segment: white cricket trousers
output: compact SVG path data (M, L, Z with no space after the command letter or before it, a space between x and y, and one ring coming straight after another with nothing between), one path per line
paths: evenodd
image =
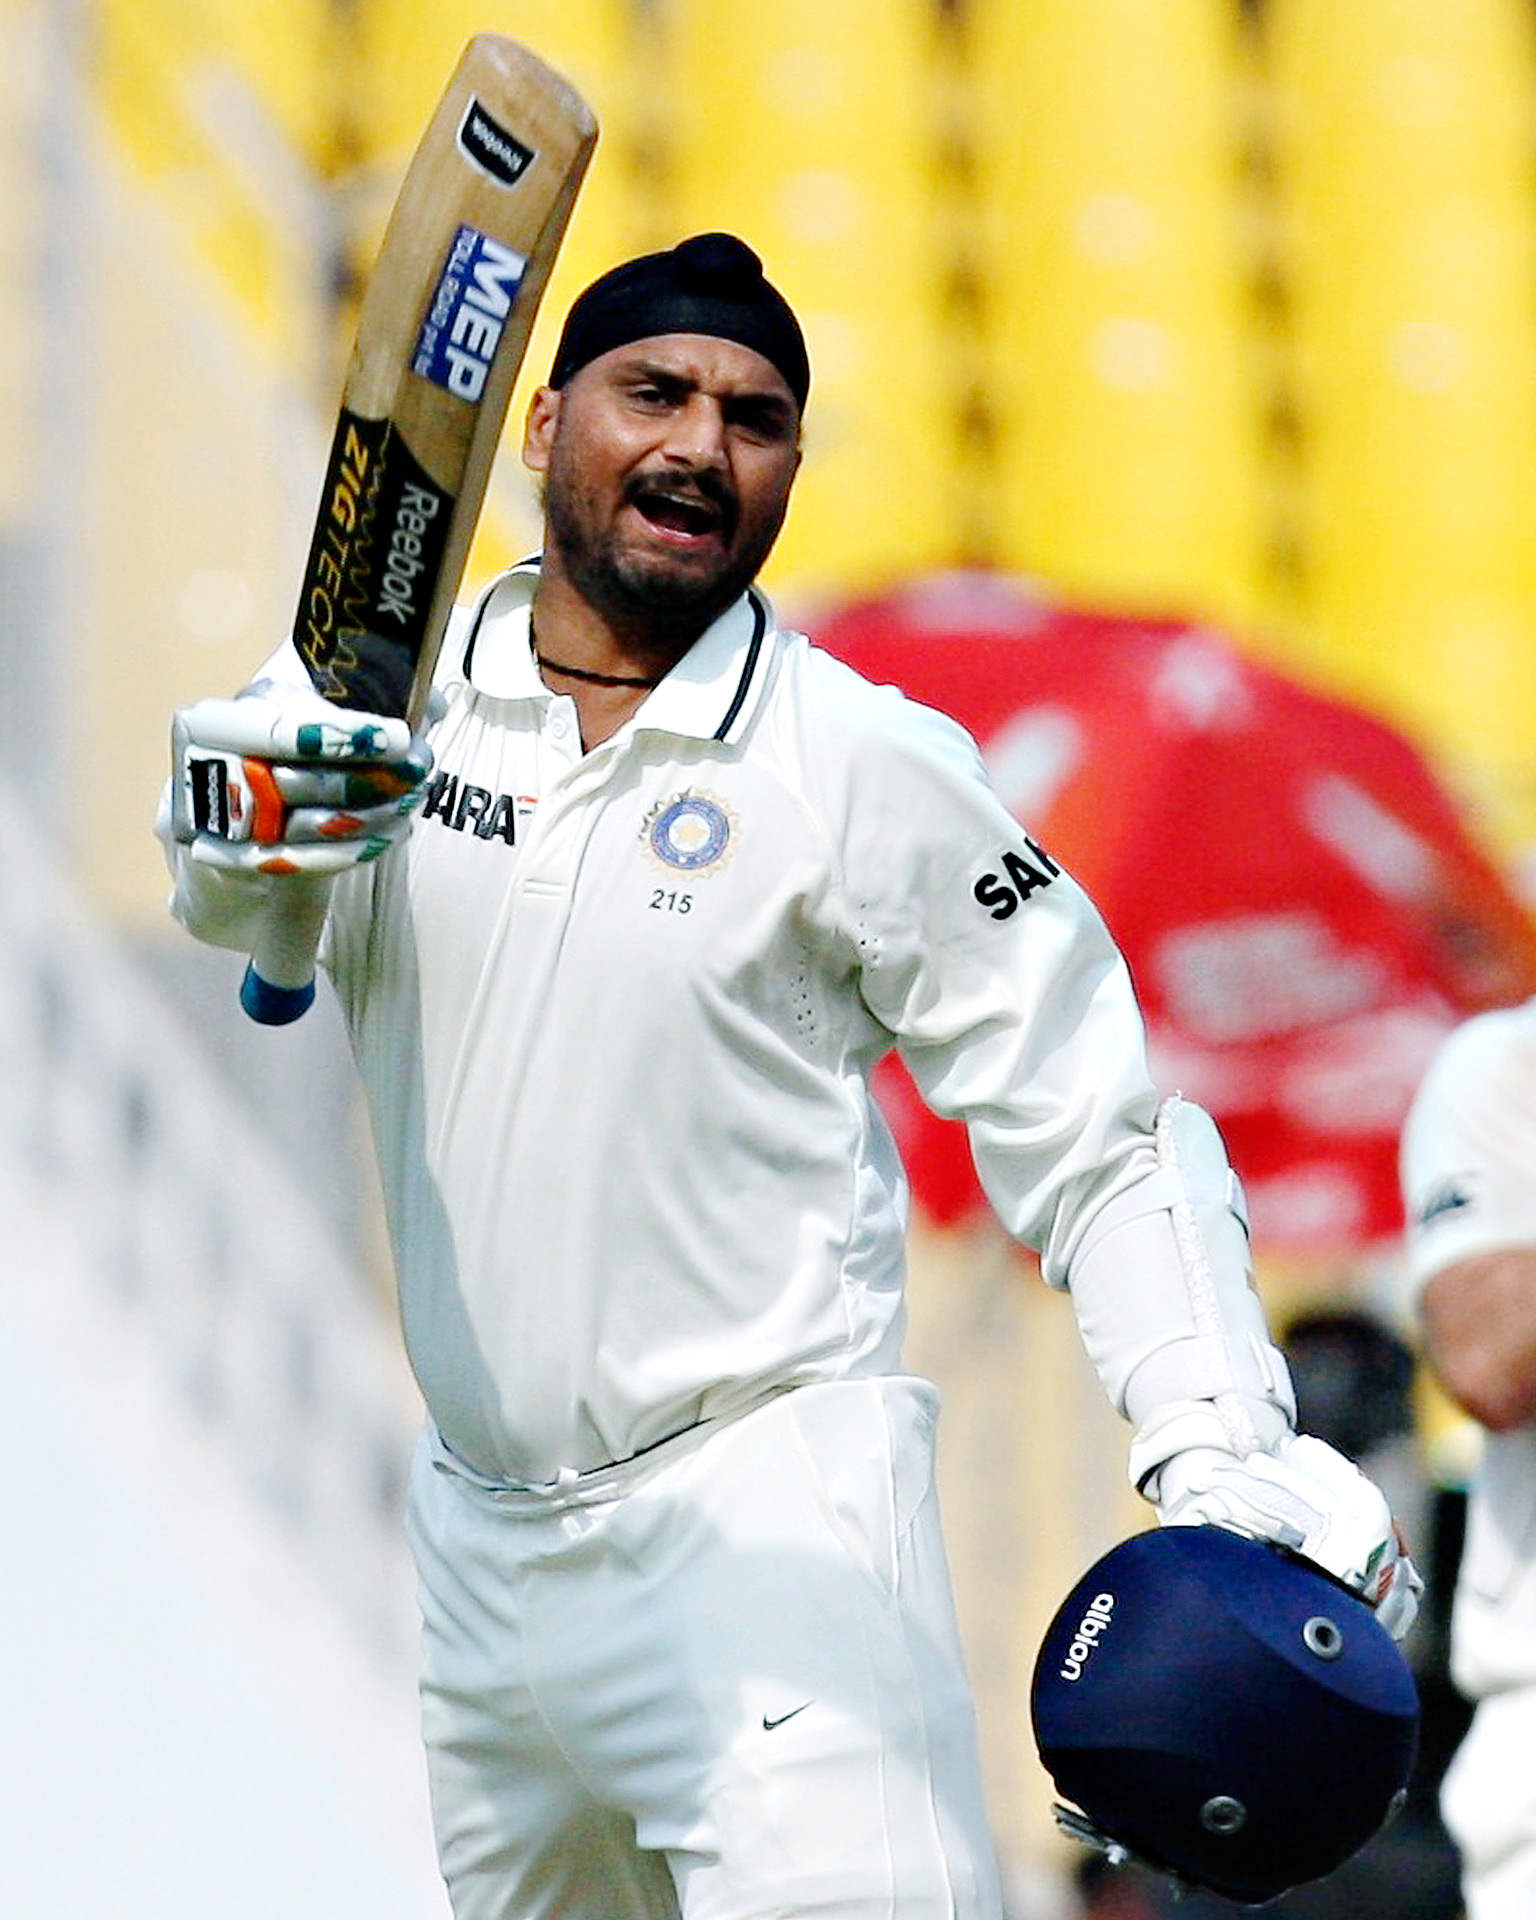
M1478 1705L1469 1728L1448 1769L1441 1790L1441 1808L1447 1827L1460 1849L1467 1920L1536 1920L1536 1687L1492 1695Z
M899 1377L805 1386L548 1497L492 1488L457 1466L434 1434L425 1438L413 1472L410 1519L424 1614L423 1721L438 1852L457 1920L795 1920L998 1920L1001 1901L982 1797L973 1711L956 1629L933 1484L934 1389Z

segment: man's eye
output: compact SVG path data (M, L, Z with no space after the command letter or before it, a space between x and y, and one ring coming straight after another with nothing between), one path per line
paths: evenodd
M736 415L733 422L739 432L754 440L772 444L787 438L792 428L779 410L772 408L759 409L742 409Z

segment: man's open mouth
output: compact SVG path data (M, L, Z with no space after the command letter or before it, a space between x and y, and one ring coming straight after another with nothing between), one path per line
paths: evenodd
M631 492L631 503L647 522L668 535L682 539L703 539L726 534L728 517L722 505L706 498L695 492L643 484Z

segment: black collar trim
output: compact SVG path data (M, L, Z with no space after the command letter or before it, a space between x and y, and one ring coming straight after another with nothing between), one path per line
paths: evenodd
M766 603L755 589L748 589L748 596L754 608L754 629L739 682L725 716L713 737L718 743L726 738L744 703L753 678L766 634L768 615Z
M472 682L474 652L485 616L498 588L507 576L504 572L490 582L482 592L473 614L469 631L466 637L462 654L462 671L465 678ZM512 571L537 563L541 556L536 552L516 564Z
M754 626L739 681L723 719L712 737L717 742L724 741L746 701L760 657L768 626L768 606L756 588L748 588L748 597L753 607ZM462 653L462 670L466 679L472 680L474 652L486 613L503 576L498 576L483 592L475 608ZM540 556L535 554L518 566L536 563Z

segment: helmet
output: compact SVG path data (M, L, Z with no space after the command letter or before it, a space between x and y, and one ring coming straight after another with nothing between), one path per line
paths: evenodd
M1402 1800L1417 1746L1418 1702L1413 1677L1400 1651L1363 1601L1311 1564L1222 1528L1174 1526L1136 1535L1109 1551L1074 1587L1047 1629L1032 1676L1031 1717L1040 1755L1062 1796L1083 1813L1057 1808L1060 1822L1078 1837L1244 1903L1261 1903L1341 1865L1369 1839Z

